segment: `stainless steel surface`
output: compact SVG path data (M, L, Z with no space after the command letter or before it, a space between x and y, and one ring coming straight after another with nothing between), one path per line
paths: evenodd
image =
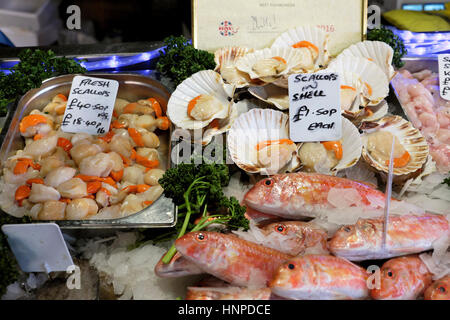
M19 127L20 120L34 109L38 109L42 110L45 106L56 94L61 93L68 96L74 75L65 75L45 80L40 88L31 90L24 95L19 101L2 143L0 150L0 162L1 166L8 157L12 155L18 150L24 148L24 141L19 132ZM127 217L119 219L103 220L74 220L54 221L63 229L88 228L141 228L172 227L176 222L176 211L175 207L170 199L161 196L158 200L154 202L151 206L141 211ZM153 97L160 101L162 108L166 109L167 104L170 94L168 90L157 81L148 77L135 74L128 74L118 73L114 74L106 73L87 73L88 75L117 80L119 83L119 89L117 97L132 101L144 98ZM167 132L160 136L161 144L160 148L167 145L167 159L163 159L165 167L169 167L170 151L170 132Z

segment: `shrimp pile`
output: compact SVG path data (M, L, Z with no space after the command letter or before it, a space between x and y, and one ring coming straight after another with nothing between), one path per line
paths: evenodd
M392 80L398 94L399 99L407 116L414 126L419 129L428 142L431 156L436 163L437 169L442 173L447 173L450 169L450 101L445 100L440 97L439 86L439 75L429 70L424 70L420 72L411 74L408 70L403 70Z
M25 147L14 154L5 161L0 185L2 189L0 203L3 210L14 215L29 215L36 220L70 220L93 219L111 219L124 217L140 211L149 206L164 192L158 181L164 173L159 151L160 140L155 130L167 130L170 124L168 118L164 116L159 102L155 98L143 99L133 103L117 97L109 132L102 136L95 136L84 133L65 133L60 129L68 98L62 94L58 94L41 111L36 109L21 119L19 126L20 133L25 140Z

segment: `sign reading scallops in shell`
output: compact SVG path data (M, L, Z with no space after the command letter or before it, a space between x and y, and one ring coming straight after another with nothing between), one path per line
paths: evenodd
M332 72L318 72L320 73L294 74L288 77L288 86L290 106L289 108L290 124L290 139L296 142L332 141L341 139L341 130L340 87L339 74Z

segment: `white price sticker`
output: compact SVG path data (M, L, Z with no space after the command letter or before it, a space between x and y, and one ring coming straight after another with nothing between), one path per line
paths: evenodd
M440 94L443 99L450 100L450 54L440 54L442 55L438 55L439 67L439 78L440 90Z
M108 132L111 120L119 85L118 81L109 79L97 78L82 76L74 76L62 123L61 124L61 130L65 132L75 133L82 132L94 135L102 135Z
M332 141L341 139L341 130L340 87L339 74L330 72L326 73L322 73L301 74L297 74L289 76L288 83L289 99L290 135L290 139L295 142Z

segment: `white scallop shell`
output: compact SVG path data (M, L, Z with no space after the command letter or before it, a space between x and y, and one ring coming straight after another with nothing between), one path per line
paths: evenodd
M285 110L289 109L289 104L288 89L277 86L273 84L268 84L264 86L252 87L251 86L248 90L251 94L257 98L274 106L281 110Z
M348 56L361 57L365 58L370 59L378 65L384 72L390 81L395 75L395 71L392 65L392 61L394 52L392 48L387 44L383 42L379 41L364 41L352 45L341 52L338 57L341 56Z
M228 132L227 141L228 150L232 160L236 163L236 165L247 172L252 173L273 174L282 172L288 165L282 167L274 165L274 167L268 168L262 167L258 162L258 155L256 149L257 144L261 142L266 141L285 139L289 139L289 117L282 112L269 109L253 109L238 117L231 128ZM291 160L296 150L295 145L292 145L292 151Z
M214 53L216 66L214 70L220 73L225 82L236 85L237 89L248 85L251 79L247 74L241 71L236 68L236 62L239 58L244 56L248 53L254 50L244 47L225 47L215 51Z
M393 135L397 137L404 148L410 154L411 158L409 162L406 166L398 168L393 168L393 172L394 176L404 176L418 172L420 172L420 170L426 161L429 153L429 148L427 142L418 129L414 128L410 122L399 116L389 116L383 118L376 122L364 122L361 128L364 132L362 136L363 144L362 156L367 163L378 172L387 173L389 172L389 167L385 163L381 163L374 159L367 150L367 134L379 130L389 131ZM392 141L385 141L391 146Z
M278 77L282 75L287 74L294 68L301 63L302 55L301 53L294 49L289 47L284 48L266 48L249 53L242 57L238 59L236 63L236 67L241 71L247 73L251 79L259 79L260 77L257 73L253 71L253 67L255 64L257 62L264 59L269 59L277 56L283 58L286 62L286 68L278 74L273 77L274 78ZM262 80L266 81L267 76Z
M382 118L387 115L389 107L386 100L382 100L379 104L362 108L352 114L348 112L345 112L342 114L346 117L356 125L362 122L376 121Z
M330 172L321 172L329 174L336 175L338 171L349 168L355 165L359 160L361 156L362 150L362 139L358 129L355 125L351 123L347 118L341 117L342 121L342 139L340 139L342 142L342 149L343 153L341 158L335 167L331 168ZM297 152L298 153L300 149L303 144L299 144ZM297 156L298 161L301 163L300 158Z
M329 34L324 32L323 30L317 27L313 26L300 26L294 29L291 29L283 33L278 37L275 40L271 47L273 48L282 47L290 47L295 44L301 41L306 41L310 42L319 48L319 55L316 61L316 67L322 66L326 66L329 60L328 41L329 43Z
M340 86L349 86L355 88L356 92L355 98L353 102L348 109L343 108L341 100L341 111L342 113L351 117L356 117L361 111L360 106L363 102L362 99L363 83L359 75L353 72L347 71L343 71L345 72L340 73Z
M330 63L326 71L333 71L342 74L346 71L355 73L359 75L364 84L368 84L372 89L372 95L367 90L363 90L363 96L366 98L369 105L375 105L381 102L389 93L389 82L387 77L381 68L375 63L367 59L349 56L342 56L334 60Z
M210 70L204 70L196 73L182 82L172 94L168 102L167 109L167 114L172 123L181 128L186 129L200 129L205 127L211 123L214 119L226 119L229 115L232 102L228 100L229 96L224 88L224 84L222 78L217 72ZM204 121L195 120L190 117L187 112L189 102L196 97L203 94L213 96L219 100L224 107L219 112L209 119Z

